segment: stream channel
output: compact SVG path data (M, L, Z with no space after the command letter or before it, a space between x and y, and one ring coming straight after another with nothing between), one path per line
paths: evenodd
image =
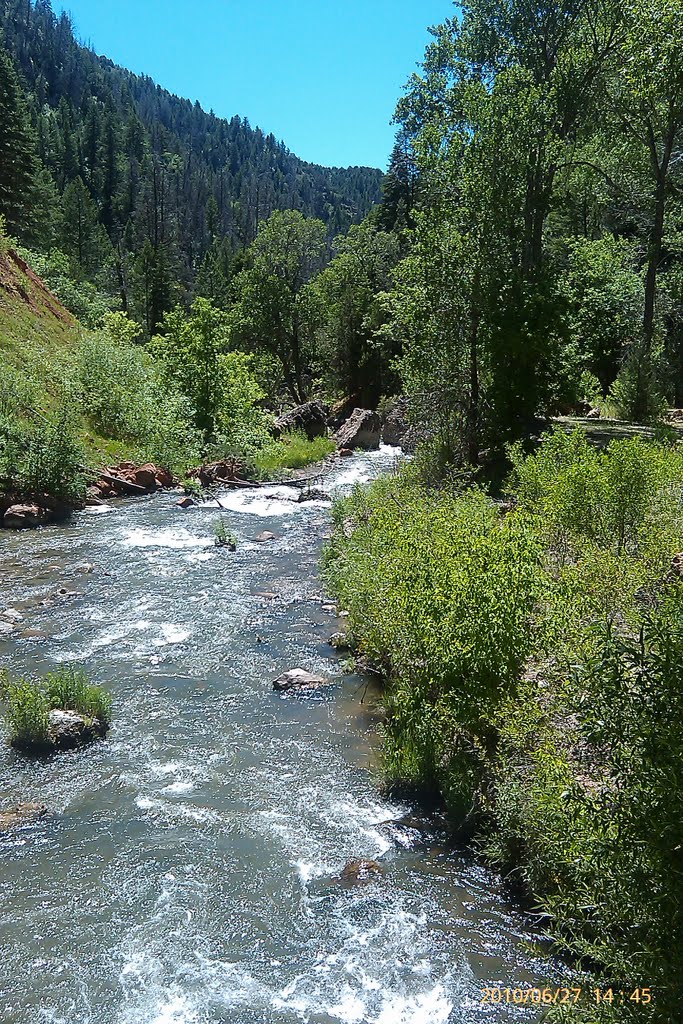
M0 1022L8 1024L445 1024L540 1020L539 1007L482 1003L483 986L534 987L547 981L553 967L529 945L540 941L530 920L506 900L500 881L450 844L442 828L409 806L381 797L377 785L378 719L363 678L349 674L326 640L340 625L324 604L318 565L321 545L331 526L329 502L298 503L290 486L220 493L224 514L212 502L183 512L174 493L118 502L108 510L87 509L62 526L0 537L0 606L18 609L24 620L0 640L0 665L16 675L45 672L62 662L78 662L114 695L114 724L106 741L39 761L20 756L0 736L0 794L2 807L33 800L48 805L48 815L0 836ZM385 447L338 462L323 485L333 495L391 469L398 452ZM333 684L305 697L274 693L272 679L294 666L327 675ZM381 862L384 874L354 885L339 879L347 860L367 857ZM236 553L214 547L213 528L220 513L238 541ZM276 535L269 544L254 541L264 529Z

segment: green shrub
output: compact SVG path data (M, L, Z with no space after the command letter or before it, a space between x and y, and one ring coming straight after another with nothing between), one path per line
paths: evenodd
M664 358L656 355L645 355L639 346L633 346L626 358L610 391L609 397L616 407L622 419L638 422L649 422L662 416L668 406L664 379L666 372Z
M14 746L49 746L49 720L48 716L51 706L47 693L42 685L30 679L22 679L16 682L6 684L3 695L7 704L7 719L10 730L10 739Z
M215 546L220 547L227 547L234 551L236 548L236 539L234 535L227 530L224 519L220 518L214 523L214 534Z
M96 431L105 437L118 439L130 443L139 460L157 462L174 471L180 471L199 459L202 445L201 436L192 424L193 414L190 404L165 377L163 370L145 349L134 343L136 326L121 314L110 314L105 320L105 329L84 338L77 356L77 374L81 406Z
M49 712L54 709L71 710L89 719L99 721L106 729L111 723L111 698L101 687L91 684L83 668L64 665L40 680L32 679L22 679L16 682L2 681L2 696L6 704L11 743L17 747L49 748L51 744L49 721Z
M349 613L351 630L361 652L386 666L392 678L387 698L390 740L387 764L391 775L407 781L440 781L459 802L465 792L458 782L463 748L489 743L491 714L514 685L531 646L531 615L538 592L540 548L524 522L514 517L501 518L494 503L477 489L460 494L430 493L401 475L395 480L380 480L368 490L359 489L335 506L336 533L325 554L325 576L332 590Z
M84 460L84 452L78 437L75 421L69 412L61 410L52 419L23 420L11 415L0 415L0 476L19 492L29 495L47 494L67 502L79 502L84 495L85 485L81 467Z
M335 531L323 557L326 580L349 614L350 630L359 650L383 666L386 676L385 769L390 779L442 797L457 826L475 834L478 848L521 886L547 916L562 951L602 972L596 984L632 990L639 984L657 989L651 1020L673 1022L683 993L683 692L683 588L679 552L683 551L683 454L676 445L631 440L614 441L603 451L591 446L583 434L555 432L529 457L518 447L511 449L513 509L501 515L493 502L475 488L465 492L426 490L413 470L360 489L334 507ZM641 1006L574 1007L575 1020L638 1020Z

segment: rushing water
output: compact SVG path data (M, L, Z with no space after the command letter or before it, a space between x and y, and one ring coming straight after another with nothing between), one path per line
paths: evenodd
M530 987L542 981L548 966L528 952L529 922L507 905L496 880L451 849L437 828L410 817L410 808L379 797L371 769L377 728L358 677L343 674L341 660L325 642L337 623L322 605L317 567L321 539L329 529L328 503L295 504L289 487L221 494L226 523L239 540L236 554L213 546L216 504L181 512L172 493L119 504L104 514L89 509L64 527L0 538L0 609L9 604L25 617L10 637L0 637L0 663L16 673L48 671L56 662L79 661L114 695L114 725L107 741L38 762L16 755L3 743L0 758L2 804L35 799L48 805L49 816L0 837L0 1021L4 1024L428 1024L538 1019L532 1007L480 1004L482 984ZM395 452L386 449L341 462L325 485L336 492L389 468ZM306 698L274 694L271 680L292 666L325 673L334 685ZM381 860L384 875L354 886L338 879L347 860L361 857ZM269 545L253 540L265 528L277 536Z

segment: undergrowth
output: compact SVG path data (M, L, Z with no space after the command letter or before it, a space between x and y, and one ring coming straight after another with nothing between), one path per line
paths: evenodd
M477 488L425 489L414 468L355 492L334 506L335 531L324 557L326 581L349 614L350 632L360 654L385 667L385 770L388 784L441 795L456 827L521 888L551 922L558 947L580 966L592 966L602 987L629 990L649 986L655 994L652 1005L573 1007L571 1019L675 1021L683 990L683 586L683 497L683 451L669 444L616 439L601 453L579 432L569 436L560 431L547 436L533 456L513 447L507 504L498 504Z

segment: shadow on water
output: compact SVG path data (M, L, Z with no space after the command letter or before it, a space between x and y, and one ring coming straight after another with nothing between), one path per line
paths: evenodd
M57 662L79 661L114 695L114 726L106 742L47 760L31 762L1 746L2 803L37 800L49 806L48 816L2 836L0 843L0 1020L20 1024L412 1024L539 1019L532 1006L481 1005L482 985L531 986L544 982L552 968L526 946L537 939L527 919L509 906L496 879L451 846L437 821L417 817L409 805L380 796L373 775L377 722L371 705L359 701L360 678L343 674L341 660L325 642L337 623L322 604L317 569L321 538L329 528L329 502L294 503L289 488L220 495L238 551L217 550L213 542L216 505L181 511L170 494L120 504L107 514L83 513L68 524L29 535L0 537L1 599L24 617L0 643L0 663L16 674L49 670ZM338 492L390 468L396 452L384 449L344 461L326 482ZM296 665L327 675L330 686L304 699L273 693L272 679ZM354 857L379 861L382 873L359 885L339 884L344 865ZM263 529L276 535L267 545L254 540Z

